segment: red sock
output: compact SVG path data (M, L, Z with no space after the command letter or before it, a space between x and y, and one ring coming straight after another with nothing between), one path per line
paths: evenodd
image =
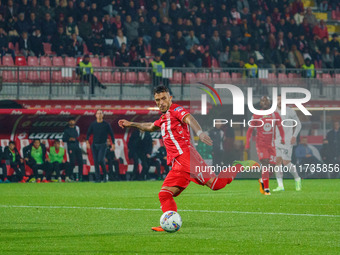
M269 189L269 174L268 170L262 170L262 179L264 187L264 189Z
M238 164L236 166L230 167L225 171L221 171L218 176L213 182L210 188L213 190L218 190L224 188L227 184L231 183L236 176L242 169L242 165Z
M161 208L163 212L170 211L176 211L177 213L177 206L175 201L173 198L173 192L169 190L163 189L161 189L159 193L159 199L161 204Z

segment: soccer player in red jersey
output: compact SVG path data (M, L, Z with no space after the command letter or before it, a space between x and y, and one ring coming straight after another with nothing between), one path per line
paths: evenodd
M260 187L260 192L265 195L270 195L269 182L269 173L271 168L274 169L276 162L275 137L276 139L275 132L277 126L280 133L281 139L281 143L284 144L284 131L280 121L282 121L280 115L276 112L268 115L253 115L252 118L251 125L248 129L246 137L246 142L245 149L249 149L250 145L250 140L255 127L257 131L256 138L256 148L259 159L261 163L262 169L262 178L259 179ZM261 109L265 110L269 109L270 105L270 101L268 97L264 96L260 100Z
M167 151L167 161L168 165L172 165L172 169L165 179L159 194L159 198L161 205L162 212L171 211L177 211L177 205L173 198L179 195L189 184L192 181L198 184L207 186L212 190L218 190L223 188L233 180L238 172L239 172L245 167L259 167L258 163L254 161L234 161L233 166L226 171L221 171L217 178L214 173L202 171L200 170L207 166L203 159L190 142L190 138L189 125L193 130L201 141L208 145L212 146L212 141L208 135L202 130L199 124L193 116L186 110L182 106L172 103L172 96L170 96L168 88L164 86L159 86L154 91L154 95L155 101L158 107L163 114L159 119L154 122L146 123L141 123L131 122L123 119L118 121L119 126L123 128L128 127L135 127L141 130L152 132L160 129L165 147ZM155 227L151 230L158 231L165 231L160 227ZM200 166L198 171L197 166Z

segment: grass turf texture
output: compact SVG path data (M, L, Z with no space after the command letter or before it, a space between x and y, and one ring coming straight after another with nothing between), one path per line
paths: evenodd
M257 180L237 180L220 191L211 191L207 188L192 183L176 200L184 224L178 233L151 232L150 227L159 225L159 219L162 213L159 208L158 193L162 182L116 182L96 184L89 183L9 184L0 184L1 199L0 206L0 254L88 254L139 253L172 254L176 253L215 254L233 254L237 253L250 254L340 254L339 234L340 212L339 180L304 180L302 192L295 192L293 180L285 180L286 191L266 196L259 194ZM321 216L266 214L253 214L240 212L265 212L295 214L336 215L338 217ZM102 208L133 208L142 210L119 210ZM11 205L33 207L7 207ZM270 181L273 188L275 181Z

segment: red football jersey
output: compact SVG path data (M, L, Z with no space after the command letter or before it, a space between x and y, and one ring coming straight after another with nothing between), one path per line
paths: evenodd
M190 146L191 144L190 139L190 135L189 126L183 122L184 117L190 113L181 106L176 104L172 104L168 111L164 114L158 120L154 122L154 125L161 128L161 132L164 144L166 148L167 152L167 164L170 165L177 156L181 155L185 152L189 151Z
M257 133L256 136L256 142L257 146L274 146L274 141L276 137L275 133L276 129L276 127L278 127L281 137L283 137L283 142L284 140L284 131L280 121L282 121L280 115L276 112L273 113L269 115L253 115L252 120L250 123L253 126L257 126L259 127L249 127L248 131L247 132L247 136L246 147L249 147L249 143L252 133L253 129L256 128Z

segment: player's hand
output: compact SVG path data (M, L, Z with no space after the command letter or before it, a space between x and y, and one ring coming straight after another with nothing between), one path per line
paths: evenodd
M28 162L30 160L28 158L24 158L24 160Z
M71 137L70 139L69 137L69 141L76 141L76 139Z
M86 142L86 147L89 151L90 149L90 143L88 142Z
M204 143L210 146L212 146L213 142L209 136L204 132L202 132L199 137L200 140Z
M114 151L115 149L115 144L112 144L111 147L110 151Z
M150 154L146 154L147 158L150 158L151 155Z
M129 127L131 123L131 122L128 121L124 119L118 121L118 125L123 129L126 127Z
M24 163L24 159L20 159L20 163Z
M65 163L67 161L63 160L62 163Z
M282 139L281 144L283 144L284 146L285 142L284 139L283 141Z
M292 144L290 145L294 145L296 142L296 138L294 135L291 139L290 143Z

